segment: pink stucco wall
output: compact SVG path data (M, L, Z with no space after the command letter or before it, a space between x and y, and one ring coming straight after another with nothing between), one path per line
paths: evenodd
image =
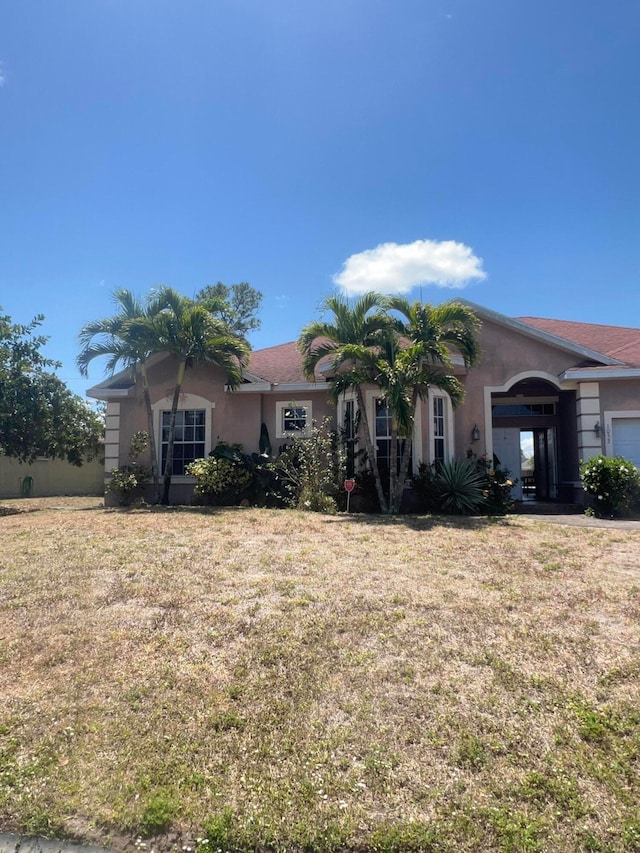
M600 394L601 416L606 411L635 411L640 410L640 380L633 381L629 380L611 380L610 382L599 382Z
M485 319L480 332L481 359L467 374L459 375L465 389L465 401L457 411L455 421L455 451L460 457L469 448L480 456L485 449L486 433L491 424L485 424L484 391L486 386L504 386L521 373L546 373L556 378L567 369L582 364L584 356L561 349L543 341L531 338L515 330ZM471 432L476 423L480 429L481 437L479 442L471 443Z
M225 379L223 371L214 366L197 366L186 371L182 393L197 395L211 402L212 447L219 441L242 445L245 452L258 452L261 426L264 421L267 425L274 450L285 441L276 437L276 414L278 402L288 403L300 400L313 400L313 419L319 424L326 417L335 417L335 408L328 399L325 387L319 386L318 390L266 393L224 392ZM137 430L147 430L146 412L143 403L141 383L137 384L135 397L126 398L121 401L120 429L121 433L120 464L126 463L129 437ZM149 369L152 404L166 399L166 409L170 408L177 367L174 361L167 359Z

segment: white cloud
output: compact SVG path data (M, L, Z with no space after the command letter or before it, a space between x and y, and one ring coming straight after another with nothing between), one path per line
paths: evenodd
M461 243L450 241L418 240L410 244L384 243L374 248L350 256L344 263L342 270L332 280L348 295L362 294L372 290L388 294L408 292L419 285L432 285L451 288L462 288L472 281L486 279L486 274L482 269L482 259L473 254L472 249Z
M4 69L3 63L0 59L0 87L1 87L5 84L6 80L6 75Z

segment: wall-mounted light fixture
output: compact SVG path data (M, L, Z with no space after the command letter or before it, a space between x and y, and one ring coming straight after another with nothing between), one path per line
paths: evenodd
M594 432L597 438L600 438L601 428L600 422L596 422L594 426Z
M480 432L479 428L476 423L472 430L471 437L473 442L476 442L480 440Z

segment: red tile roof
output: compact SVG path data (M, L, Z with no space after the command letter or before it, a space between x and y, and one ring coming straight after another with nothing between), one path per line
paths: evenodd
M304 376L302 370L302 357L295 342L287 343L252 352L248 371L270 382L279 384L290 383L299 383L308 381ZM324 377L316 369L316 378L318 382L324 383Z
M518 317L520 322L564 339L573 343L617 359L629 366L640 366L640 329L531 317ZM271 383L284 384L306 382L302 369L302 358L295 342L289 342L252 352L248 371ZM316 369L316 378L319 383L325 383L325 377Z
M595 351L617 359L629 366L640 366L640 329L636 328L614 326L532 317L518 317L518 321Z

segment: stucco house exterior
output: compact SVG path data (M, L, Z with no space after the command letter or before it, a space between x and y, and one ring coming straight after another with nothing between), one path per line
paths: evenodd
M466 455L489 456L521 481L514 488L514 498L579 502L583 495L579 479L579 462L600 453L623 456L640 466L640 329L527 317L515 319L467 302L482 322L480 341L482 354L479 363L467 372L460 358L455 369L465 388L465 401L455 412L446 394L435 388L417 405L412 466ZM180 405L171 501L189 502L194 481L183 473L185 463L208 454L218 441L241 444L246 452L258 452L262 423L267 426L274 450L327 416L348 429L355 422L356 404L354 397L342 398L336 407L328 400L328 371L321 366L313 383L302 376L301 357L294 342L254 351L241 388L228 393L221 371L210 366L188 369ZM121 373L91 388L87 394L107 402L105 454L105 477L115 467L126 463L131 435L147 425L141 389L127 373ZM175 366L170 356L157 355L148 365L160 465L166 449L166 431ZM373 442L379 454L389 455L390 420L375 387L368 387L364 393ZM533 471L522 485L521 468L524 443L533 450Z

